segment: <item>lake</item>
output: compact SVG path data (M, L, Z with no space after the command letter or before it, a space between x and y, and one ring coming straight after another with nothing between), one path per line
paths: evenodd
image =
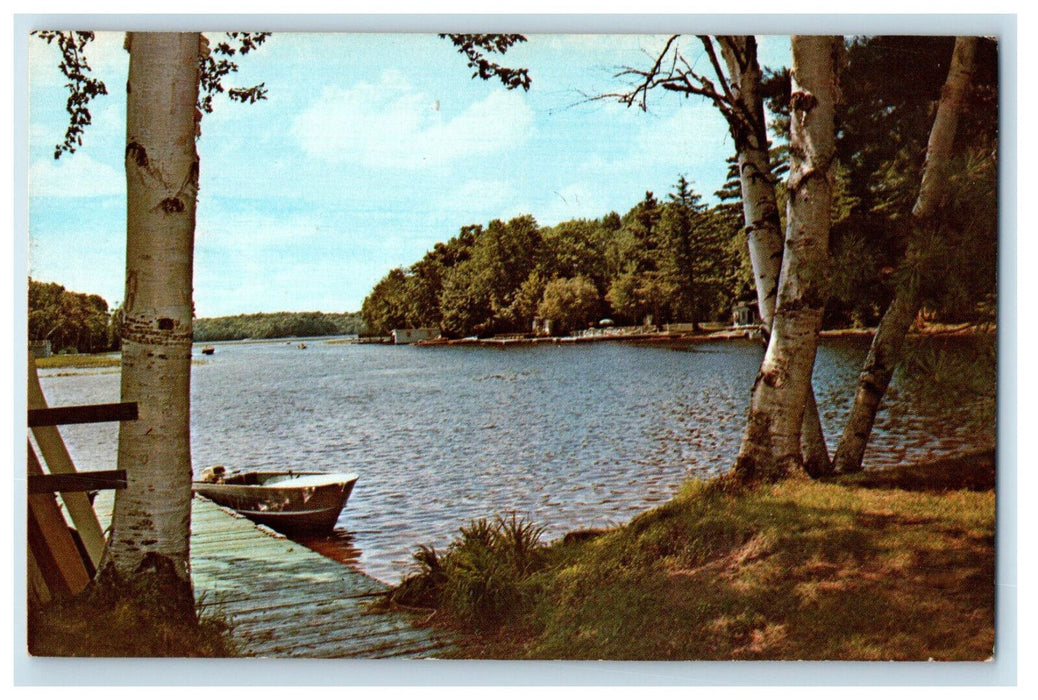
M576 529L614 525L670 498L685 479L710 476L728 469L737 453L751 386L764 351L751 341L721 341L669 347L613 343L523 346L506 348L350 345L310 339L304 351L294 341L217 344L214 356L197 355L192 377L192 448L195 473L208 466L357 471L361 477L330 541L309 543L321 551L350 560L375 577L395 584L410 566L410 553L421 543L442 548L473 518L515 513L545 526L550 539ZM994 445L994 426L972 420L979 404L963 399L944 407L914 398L909 387L895 386L878 419L865 464L876 467ZM861 338L823 339L813 380L830 448L834 450L869 341ZM119 401L118 372L50 370L39 373L51 406ZM63 426L62 430L75 463L82 470L115 468L117 425Z

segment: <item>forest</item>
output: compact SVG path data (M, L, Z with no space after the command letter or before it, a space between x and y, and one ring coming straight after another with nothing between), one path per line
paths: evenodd
M653 323L729 321L734 303L755 299L753 272L747 250L737 163L732 158L729 179L710 207L685 174L676 175L673 191L659 197L651 191L622 216L612 211L595 220L568 220L553 226L539 226L533 215L466 226L410 266L391 270L377 283L363 303L362 316L372 334L384 334L396 327L438 327L448 337L530 332L534 319L549 320L554 333L578 330L606 317L618 323L642 324L650 315ZM997 271L997 191L998 109L997 50L992 42L981 43L973 84L956 137L957 147L949 195L940 207L947 234L928 242L924 265L901 265L911 237L911 213L923 168L934 108L947 72L953 37L884 36L849 40L841 79L842 99L836 115L837 159L832 199L825 327L875 327L899 285L913 285L921 292L925 317L942 322L994 321ZM767 72L761 86L771 115L771 171L782 215L789 155L784 136L789 128L790 74L785 70Z

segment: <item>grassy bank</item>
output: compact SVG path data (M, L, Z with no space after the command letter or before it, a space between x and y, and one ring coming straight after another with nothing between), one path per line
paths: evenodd
M99 368L120 367L122 357L117 353L107 353L103 354L76 354L54 355L49 357L36 359L36 366L40 369L65 368Z
M117 353L109 353L105 354L79 354L55 355L45 358L36 358L36 365L38 369L66 369L73 370L110 369L117 370L121 368L121 355ZM193 365L205 364L205 360L196 357L191 360ZM62 372L50 376L65 376ZM71 375L77 372L70 372Z
M586 532L517 555L522 538L509 533L508 521L498 521L493 537L471 529L445 553L420 551L421 570L396 591L399 603L437 608L430 622L457 630L464 641L458 656L476 658L625 659L694 659L983 660L992 656L994 640L994 456L985 454L895 471L820 482L797 479L735 494L723 492L710 483L689 483L674 501L638 516L626 526L602 533Z

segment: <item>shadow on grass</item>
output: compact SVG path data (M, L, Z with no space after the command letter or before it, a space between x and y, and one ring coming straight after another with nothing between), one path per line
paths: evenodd
M985 491L995 489L995 450L985 450L957 456L884 469L830 477L826 482L877 489L897 489L909 491L937 492L958 490Z

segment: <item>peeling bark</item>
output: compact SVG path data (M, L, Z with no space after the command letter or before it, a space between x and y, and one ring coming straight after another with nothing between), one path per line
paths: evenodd
M794 102L791 124L791 165L786 234L775 309L768 347L751 399L750 416L732 476L740 481L775 480L802 466L817 472L828 471L828 458L804 460L800 444L806 406L812 403L811 378L825 299L825 263L827 256L831 191L831 172L835 157L834 110L837 97L835 78L840 37L797 37L793 38L793 92L802 96Z
M783 238L775 189L775 179L772 175L762 97L759 91L762 73L756 58L756 42L754 36L725 36L718 39L730 76L732 97L739 108L734 111L747 123L743 128L733 132L736 143L746 236L753 270L759 310L766 338L770 338L773 323L783 256ZM801 441L805 469L813 478L831 472L832 468L814 394L810 388L805 405Z
M127 145L126 149L127 219L126 289L122 330L122 401L138 403L138 419L120 424L118 466L127 471L127 489L117 491L107 561L99 581L116 582L154 577L154 589L179 600L174 607L193 607L189 569L191 470L189 421L193 254L198 158L195 147L195 107L198 91L199 34L134 33L128 36L130 63L127 96Z
M957 37L954 48L948 77L942 91L929 139L919 194L913 208L913 226L908 249L902 267L912 265L916 274L899 275L903 279L915 279L926 275L930 266L927 241L941 233L935 216L947 194L947 185L959 114L972 78L978 41L977 37ZM838 446L834 461L836 469L841 472L855 472L862 469L864 455L881 401L902 355L904 339L920 308L922 300L918 288L912 284L901 284L878 327L860 376L854 402Z

